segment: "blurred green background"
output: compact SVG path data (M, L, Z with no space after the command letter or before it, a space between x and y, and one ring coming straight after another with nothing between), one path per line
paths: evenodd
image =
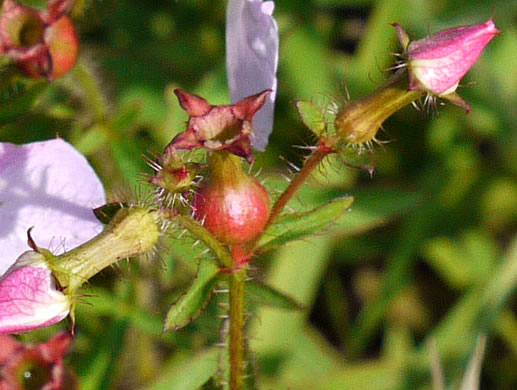
M431 389L428 342L436 340L448 383L454 385L462 375L480 331L488 334L481 389L517 389L517 304L514 292L517 280L517 1L446 0L277 0L275 13L281 33L278 93L274 131L267 152L258 154L253 170L263 167L261 176L273 194L287 186L281 175L290 174L287 161L300 166L306 153L295 147L316 142L299 120L293 103L299 99L345 103L348 93L352 99L363 96L382 84L395 60L391 53L400 52L392 22L401 23L414 39L453 26L485 22L491 15L502 33L489 44L481 58L464 79L459 93L473 107L470 114L448 104L439 107L438 114L406 108L388 120L378 138L389 143L375 148L375 175L344 167L337 159L327 161L293 203L294 209L312 208L342 194L353 195L356 199L351 211L325 232L256 260L254 276L267 281L304 304L304 311L292 312L251 304L249 338L258 389ZM183 127L187 116L180 108L172 91L178 87L203 96L216 105L229 102L225 71L224 41L225 1L197 0L140 1L118 0L78 0L72 15L81 36L81 59L71 73L27 98L34 87L22 80L0 94L0 140L17 144L63 136L86 155L100 176L111 199L134 200L147 196L144 174L151 174L142 157L158 154ZM192 240L171 235L160 258L123 263L114 271L104 271L86 287L77 312L77 337L68 361L81 381L82 389L214 389L217 381L210 378L225 366L215 344L219 342L222 319L224 294L216 295L204 314L185 329L164 335L161 330L166 309L189 286L195 270L193 266L203 248L192 249ZM62 325L24 335L23 340L43 340Z

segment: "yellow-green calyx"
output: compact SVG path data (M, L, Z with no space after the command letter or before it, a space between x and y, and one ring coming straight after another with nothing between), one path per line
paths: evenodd
M343 108L338 114L335 121L335 126L336 132L339 138L349 145L371 144L384 121L397 111L421 97L422 93L418 91L408 91L409 85L407 71L404 68L395 74L385 85L377 90L372 94L366 97L351 103Z
M61 286L66 290L67 294L71 295L85 282L100 271L121 259L147 253L153 250L159 239L160 233L160 221L158 212L142 208L122 208L113 218L102 233L80 246L62 255L49 258L50 266Z

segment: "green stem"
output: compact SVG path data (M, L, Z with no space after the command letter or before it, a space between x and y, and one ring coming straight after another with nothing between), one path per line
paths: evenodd
M83 61L79 61L73 68L73 74L76 80L78 81L86 95L86 100L97 123L101 123L107 120L108 117L107 104L106 100L92 71Z
M245 300L245 286L247 271L247 267L243 267L231 275L230 286L230 390L240 390L244 388L244 367L245 363L244 356L245 349L244 345L245 309L246 305Z
M289 201L291 199L314 170L328 154L334 153L334 140L329 139L326 143L321 142L317 148L305 163L301 169L275 203L271 211L268 221L261 234L248 245L248 248L254 248L260 239L262 235L267 229L279 216Z

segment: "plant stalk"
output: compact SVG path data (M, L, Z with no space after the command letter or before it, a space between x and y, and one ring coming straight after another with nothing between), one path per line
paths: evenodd
M247 272L247 268L244 266L231 275L230 284L230 390L241 390L244 388L245 346L244 332L245 322L245 310L246 306L245 299L245 285Z
M327 155L335 152L334 145L335 139L329 139L326 143L320 142L317 148L305 163L296 176L295 176L286 189L277 200L273 206L268 220L262 232L265 232L272 224L281 213L289 201L296 193L312 172L321 162ZM254 248L260 239L263 233L246 246L251 249Z

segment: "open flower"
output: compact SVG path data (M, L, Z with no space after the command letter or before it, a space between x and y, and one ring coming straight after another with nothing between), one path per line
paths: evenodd
M248 96L256 94L267 89L272 91L263 107L254 119L251 143L255 149L263 151L267 145L269 136L273 127L274 105L277 87L276 70L277 72L279 40L277 24L273 17L274 1L250 0L229 0L227 10L226 33L226 53L227 71L231 102L235 103Z
M0 276L0 333L20 332L55 323L67 316L70 305L69 299L61 292L43 254L36 251L22 254L28 250L27 231L31 228L31 237L39 246L52 249L56 254L68 251L97 235L103 229L91 210L106 203L103 186L85 158L61 138L19 146L7 143L0 143Z
M46 10L42 11L32 8L23 6L12 0L4 0L2 7L2 14L0 18L0 54L4 54L13 60L29 77L38 78L43 76L51 80L63 75L71 69L77 59L79 44L73 23L66 15L72 7L74 0L48 0Z

